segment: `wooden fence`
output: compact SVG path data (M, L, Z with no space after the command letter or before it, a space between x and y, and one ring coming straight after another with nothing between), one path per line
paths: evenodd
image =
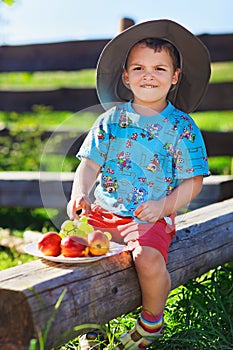
M103 48L110 39L102 40L87 40L63 42L59 43L25 45L15 46L0 46L0 72L10 72L67 71L78 71L76 70L95 68L99 56ZM19 113L32 110L35 105L51 106L53 110L64 110L76 112L87 108L100 113L102 109L99 104L99 102L95 88L72 88L62 87L58 89L40 90L4 90L0 89L0 111L15 111ZM198 108L197 111L214 111L233 110L233 100L232 96L233 88L233 82L210 83L206 94ZM233 34L205 34L197 36L206 45L210 53L212 62L224 62L233 60ZM232 145L233 133L226 133L218 135L215 133L203 131L203 135L206 142L209 156L228 155L233 156L233 149ZM124 29L134 23L131 19L123 18L120 23L120 30ZM9 130L5 129L0 131L0 136L9 135Z
M83 69L95 68L99 56L103 48L110 40L89 40L44 44L40 44L16 46L0 46L0 72L22 72L51 71L75 71ZM34 105L49 105L55 110L62 110L77 111L92 106L98 105L99 101L94 88L62 88L46 91L41 90L27 91L0 90L0 110L5 111L13 111L22 112L31 110ZM211 83L205 97L196 111L217 110L233 110L233 104L232 93L233 89L233 82ZM209 50L212 62L218 62L231 61L233 58L233 34L222 34L212 35L204 34L199 36Z
M84 69L95 68L100 52L110 39L103 40L86 40L57 43L14 46L0 46L0 72L17 72L56 71L60 70L67 71L73 71ZM71 189L71 174L60 176L56 174L52 174L16 173L1 172L0 185L0 206L14 206L37 207L43 204L48 207L53 206L64 206ZM31 110L34 105L41 105L50 106L55 110L79 111L86 108L99 113L103 110L99 104L95 88L58 88L60 89L27 91L19 90L0 90L0 110L22 112ZM211 83L206 94L197 110L198 111L211 111L233 110L233 101L232 97L233 87L233 82ZM212 35L204 34L199 36L209 50L212 62L233 61L233 34L222 34ZM220 133L202 130L209 156L228 156L233 157L233 131ZM78 135L67 138L67 132L60 132L62 139L58 151L67 155L75 155L81 144L85 135ZM217 199L222 200L233 196L233 186L232 179L223 180L227 185L227 191L224 183L224 195L222 193L223 186L220 184L220 193ZM50 189L54 188L54 195L50 192L46 199L41 198L41 184ZM62 200L57 201L57 185L66 189L62 193ZM130 25L134 22L124 18L121 22L121 30ZM9 136L11 132L7 129L0 130L0 136ZM207 202L201 198L199 203L206 204L213 203L217 197ZM41 137L46 138L51 137L52 132L46 131ZM30 198L30 200L22 201L22 198ZM215 192L207 190L209 194ZM47 190L42 192L47 193Z

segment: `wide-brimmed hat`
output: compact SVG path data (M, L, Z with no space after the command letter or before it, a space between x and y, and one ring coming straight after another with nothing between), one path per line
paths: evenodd
M174 45L180 54L181 66L181 72L179 80L175 88L170 91L167 98L179 109L185 112L189 113L195 110L199 104L206 91L210 76L210 58L208 50L202 42L193 34L185 28L174 21L164 19L162 20L153 20L137 24L125 30L115 37L106 45L101 54L97 64L97 93L102 106L106 109L117 103L126 102L133 98L132 91L123 83L122 76L125 62L131 47L139 41L146 38L157 38L165 40Z

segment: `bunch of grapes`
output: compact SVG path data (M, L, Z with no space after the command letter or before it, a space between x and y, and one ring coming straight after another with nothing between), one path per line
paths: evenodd
M88 224L88 220L87 217L84 216L80 218L80 219L72 221L71 220L67 220L61 225L60 236L63 238L67 236L78 235L76 236L83 237L87 237L88 234L94 231L94 229L92 225Z

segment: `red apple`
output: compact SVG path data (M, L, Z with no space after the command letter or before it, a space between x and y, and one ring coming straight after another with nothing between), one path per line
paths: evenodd
M88 255L87 239L77 236L73 235L71 236L67 236L62 239L61 244L61 252L63 256L68 257L83 257Z
M105 255L109 250L110 245L110 241L106 234L99 230L96 230L88 234L87 238L88 242L90 255L95 256Z
M60 242L61 244L61 238L59 234L55 232L49 232L45 234L44 234L42 238L41 237L37 244L39 250L46 256L56 256L60 255L61 251Z

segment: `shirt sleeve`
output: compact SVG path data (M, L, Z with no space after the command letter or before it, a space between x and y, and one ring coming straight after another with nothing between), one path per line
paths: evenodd
M184 123L178 134L178 138L176 147L173 159L174 165L175 176L177 180L185 179L200 175L206 176L210 175L209 174L208 162L206 149L202 135L200 130L191 118L190 118L189 122Z
M98 118L90 130L88 134L78 152L76 156L79 159L83 158L87 158L92 160L102 167L104 165L109 146L109 138L111 133L110 130L109 116L106 112Z

